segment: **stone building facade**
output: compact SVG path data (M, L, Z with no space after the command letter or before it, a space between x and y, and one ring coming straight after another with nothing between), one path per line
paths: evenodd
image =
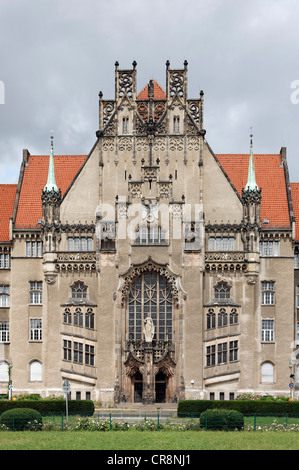
M204 93L191 100L187 92L187 61L182 68L173 70L167 61L165 90L153 79L137 94L137 69L134 61L131 69L123 70L115 63L115 98L108 101L99 93L99 121L95 142L88 155L56 155L52 139L49 155L32 155L24 149L18 185L1 185L0 256L0 392L5 394L10 383L13 393L61 394L65 378L70 382L72 398L91 398L104 404L174 402L186 398L232 399L242 393L289 394L290 358L296 370L296 360L298 278L294 265L298 260L299 232L296 228L296 211L299 206L298 185L289 181L285 147L276 155L254 155L252 141L246 154L215 155L207 140L204 125Z

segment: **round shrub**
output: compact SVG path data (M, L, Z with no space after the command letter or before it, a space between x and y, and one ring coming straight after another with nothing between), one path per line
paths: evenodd
M42 418L41 414L37 411L33 409L27 408L15 408L6 411L1 414L0 419L0 425L4 426L10 430L41 430L42 426Z
M213 409L209 409L200 414L200 425L206 429L211 430L242 430L244 427L244 419L243 415L239 412L234 410L220 409L215 408Z

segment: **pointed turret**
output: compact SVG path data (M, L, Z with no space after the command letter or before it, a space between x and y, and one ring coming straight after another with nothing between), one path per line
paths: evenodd
M48 177L46 185L44 188L45 193L46 192L54 192L58 194L59 190L56 184L55 172L54 161L53 139L53 136L51 136L51 144L49 162Z
M255 174L254 161L253 150L252 135L251 133L250 148L250 154L249 161L248 176L247 183L245 187L245 191L258 191L259 189L255 179Z
M243 237L244 249L252 254L253 253L259 253L259 231L261 227L260 211L261 203L261 191L256 182L253 151L252 135L251 133L250 148L250 152L247 183L245 187L242 191L243 215Z
M59 223L59 211L61 199L61 192L58 188L56 183L54 161L53 136L51 136L51 144L49 162L48 175L47 182L42 192L41 199L42 197L43 218L43 222L49 224Z

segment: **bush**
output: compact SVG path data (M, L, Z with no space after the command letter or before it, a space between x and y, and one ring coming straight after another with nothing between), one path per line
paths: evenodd
M9 410L5 411L0 417L0 425L4 426L10 430L15 430L19 431L24 430L41 430L42 426L42 418L41 414L37 411L33 409L27 408L16 408Z
M244 419L243 415L239 412L234 410L218 409L209 409L200 414L200 425L206 429L211 430L229 430L231 431L236 429L241 431L244 427Z
M47 415L55 413L66 413L66 403L64 399L50 400L45 399L35 400L30 400L22 400L18 401L4 400L0 400L0 413L10 409L21 408L27 408L34 409L38 411L43 415ZM89 400L68 400L68 410L70 415L92 416L94 413L94 405L93 401Z
M208 409L213 408L234 410L238 411L244 415L265 414L272 415L287 414L290 416L299 416L299 402L298 400L291 402L280 400L261 400L243 399L239 400L235 400L183 400L178 403L178 416L181 417L189 417L187 416L199 417L201 413Z

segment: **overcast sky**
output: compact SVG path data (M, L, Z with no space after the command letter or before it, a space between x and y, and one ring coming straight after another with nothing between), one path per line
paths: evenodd
M249 127L253 127L254 153L278 153L282 146L286 146L291 181L299 181L299 0L294 0L33 0L0 0L0 183L17 182L23 147L33 154L49 154L50 134L54 129L54 149L56 154L88 154L96 139L95 133L98 128L98 92L102 90L104 99L114 99L114 64L117 59L120 69L131 68L134 59L137 63L137 91L141 90L150 78L155 78L165 90L166 60L170 60L170 68L183 68L184 59L188 61L188 98L198 98L201 89L205 92L204 126L207 132L206 138L215 153L249 153Z

